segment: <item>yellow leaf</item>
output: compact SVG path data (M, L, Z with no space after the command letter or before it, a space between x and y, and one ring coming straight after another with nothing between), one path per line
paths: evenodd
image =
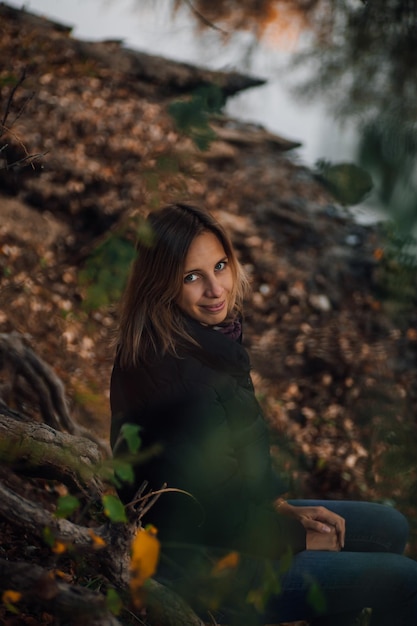
M73 576L60 570L55 569L52 573L57 578L59 578L66 581L66 582L71 583L73 580Z
M52 548L52 551L56 554L61 554L67 551L67 545L64 543L57 540L56 540Z
M408 339L412 341L416 341L417 339L417 331L413 328L409 328L407 331L406 335Z
M2 600L4 604L13 604L17 602L21 599L22 595L21 593L13 590L5 590L2 595Z
M106 546L106 544L105 540L101 537L94 533L92 529L89 529L89 534L93 542L93 544L94 548L98 549L102 548Z
M236 552L230 552L216 563L212 570L213 574L217 574L227 569L235 569L239 562L239 554Z
M150 578L155 573L159 559L160 547L160 543L156 536L156 529L152 526L146 529L139 529L132 543L131 564L130 563L131 574L130 587L135 604L140 607L142 600L140 592L146 580Z

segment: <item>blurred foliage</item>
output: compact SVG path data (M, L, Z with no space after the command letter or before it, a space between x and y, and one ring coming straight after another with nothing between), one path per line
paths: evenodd
M416 187L414 173L417 164L416 155L416 135L417 113L415 106L417 86L413 69L417 60L417 1L387 0L367 2L341 2L334 5L334 19L329 29L314 31L310 46L297 56L295 66L310 67L309 78L297 87L296 93L307 99L317 96L327 99L335 116L342 120L351 120L359 131L358 163L371 173L375 186L375 201L406 231L417 225Z
M359 150L359 160L372 175L375 185L375 195L377 203L385 207L390 217L394 219L400 232L405 235L409 233L410 227L417 221L417 181L415 177L417 145L416 123L398 118L389 114L381 114L379 118L369 123L363 130Z
M259 38L265 35L269 28L279 22L290 28L292 20L301 20L305 27L310 27L318 21L318 17L331 19L333 11L333 0L269 0L215 0L195 0L191 3L187 0L174 0L173 5L175 9L184 6L190 9L199 26L216 28L226 37L230 37L236 30L252 31Z
M316 165L317 169L317 176L322 183L326 186L340 203L344 205L354 205L362 202L372 189L373 185L372 179L369 173L354 163L340 163L334 164L325 160L319 160Z
M143 588L147 580L153 576L156 571L159 560L160 550L160 543L157 537L157 529L151 525L145 528L139 528L132 542L130 588L132 600L136 608L141 608L144 606L146 597L143 592Z
M80 503L79 499L69 494L68 495L62 496L58 499L55 513L55 517L67 519L71 515L80 507Z
M124 423L121 428L121 433L127 444L130 453L135 453L139 450L141 443L141 439L139 435L141 428L139 425L131 423Z
M249 31L256 40L283 41L290 31L295 32L300 46L289 71L301 69L305 78L301 80L295 72L296 94L309 102L313 98L325 99L333 114L340 119L350 119L359 130L360 136L359 164L368 169L372 164L372 176L376 182L376 201L407 229L417 224L417 212L414 176L416 161L415 139L417 84L414 72L417 59L417 0L310 0L219 0L214 3L209 0L174 0L172 7L187 7L199 28L213 28L226 39L231 39L237 31Z
M209 124L209 118L210 114L220 113L225 103L225 98L220 88L215 85L207 85L198 88L188 97L184 99L173 101L169 107L169 112L173 118L179 131L189 136L200 150L205 150L209 148L210 143L217 137Z
M85 296L83 302L83 306L86 311L92 311L111 304L119 300L126 284L131 263L134 259L136 254L135 241L140 240L145 246L151 246L153 242L153 233L149 226L142 216L135 221L130 222L128 226L117 232L111 232L106 237L93 251L78 274L79 284L85 288Z
M127 279L128 270L135 254L135 248L133 244L120 235L111 233L94 251L79 274L80 284L87 287L83 305L88 312L108 305L120 298Z
M109 610L116 616L120 615L122 611L123 607L123 602L120 596L115 589L109 588L106 594L106 605Z
M122 522L127 522L127 519L124 506L120 499L116 496L110 494L102 496L102 500L104 508L104 513L113 523Z
M373 439L372 445L374 449L373 458L372 475L378 486L378 491L387 504L395 505L405 512L411 512L408 516L411 528L411 540L413 541L417 535L417 521L415 515L415 508L417 504L417 469L415 461L415 453L417 446L417 435L414 420L386 414L380 416L378 420L374 420Z
M313 580L310 585L308 593L307 598L308 603L313 607L318 614L324 613L326 609L326 599L323 592L318 584Z
M96 416L100 415L107 416L108 414L108 400L104 397L101 389L98 389L96 384L91 380L81 380L77 381L73 381L71 387L71 397L73 402L77 405L84 408L92 414Z
M383 113L396 112L399 119L406 119L416 114L413 104L417 91L417 86L412 69L417 57L417 2L413 0L405 2L401 0L368 0L368 2L333 2L333 20L327 21L328 29L313 31L311 46L300 56L299 61L315 65L317 71L311 73L307 83L302 86L303 93L309 95L322 93L324 89L332 99L335 111L345 116L358 115L368 121Z
M384 248L376 251L375 255L379 263L376 274L377 294L382 300L387 300L395 303L397 311L397 319L399 312L404 313L414 310L417 303L417 239L411 234L403 234L395 222L387 222L381 226L382 239L385 243Z

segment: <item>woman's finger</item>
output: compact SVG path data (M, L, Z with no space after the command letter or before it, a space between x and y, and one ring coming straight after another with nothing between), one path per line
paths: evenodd
M339 539L340 547L343 548L345 539L345 522L344 518L323 507L317 513L316 519L335 528Z
M331 525L313 519L302 517L300 520L306 530L312 530L321 533L331 533L333 529Z

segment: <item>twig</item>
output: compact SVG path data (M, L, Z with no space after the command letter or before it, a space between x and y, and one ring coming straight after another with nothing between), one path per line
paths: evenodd
M167 485L168 484L164 483L159 493L157 493L159 492L148 494L152 496L147 504L142 507L139 514L139 519L143 519L141 518L149 511L159 498L162 494L165 489L166 489Z
M20 109L17 113L13 121L12 122L11 126L13 126L21 116L22 115L24 110L27 105L33 98L35 94L35 92L32 92L26 99L22 105Z
M166 483L164 483L161 489L156 491L152 491L138 498L136 498L131 502L129 503L129 507L134 508L136 504L147 500L152 499L149 503L140 508L139 513L139 519L141 519L145 514L155 503L160 496L165 493L177 493L189 496L199 507L203 515L201 524L203 523L205 516L204 510L199 501L190 493L184 490L177 488L167 488Z
M23 69L22 73L19 79L12 89L6 104L5 112L1 124L2 130L5 126L5 124L7 119L10 112L10 108L14 97L18 88L21 86L24 81L26 77L26 69Z
M212 622L213 626L219 626L218 622L216 621L214 617L210 611L207 611L207 613L209 617Z
M26 69L23 69L20 77L12 88L6 103L5 110L0 125L0 137L7 133L13 136L11 129L22 115L25 108L34 96L35 92L32 92L23 103L11 123L6 126L6 123L9 117L12 103L16 95L18 89L23 83L26 78ZM7 163L7 159L4 167L0 167L0 170L8 170L26 165L31 165L33 169L33 165L34 161L43 157L47 154L47 152L34 154L29 154L24 144L15 136L26 154L26 156L10 164ZM2 152L7 148L8 143L0 148L0 152Z
M32 165L32 167L35 160L43 158L48 152L47 150L46 152L42 153L30 154L26 156L21 159L10 164L6 163L5 167L0 167L0 170L4 169L5 170L10 170L14 168L16 168L23 165Z
M198 18L201 21L208 27L220 32L225 35L228 35L229 33L223 29L213 23L209 20L199 11L194 6L190 0L184 0L185 3L190 9Z

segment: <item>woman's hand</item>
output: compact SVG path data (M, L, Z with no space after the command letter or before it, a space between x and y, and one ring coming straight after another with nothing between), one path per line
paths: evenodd
M345 533L345 519L322 506L294 506L280 499L275 502L275 508L278 512L295 518L303 525L307 532L307 549L326 549L339 550L344 547ZM321 545L334 546L325 548L317 547L313 547L313 545ZM317 535L324 535L328 538L321 541Z
M325 533L312 530L307 530L306 535L306 550L315 550L336 551L340 551L341 547L339 541L338 536L334 527L332 527L330 531Z

